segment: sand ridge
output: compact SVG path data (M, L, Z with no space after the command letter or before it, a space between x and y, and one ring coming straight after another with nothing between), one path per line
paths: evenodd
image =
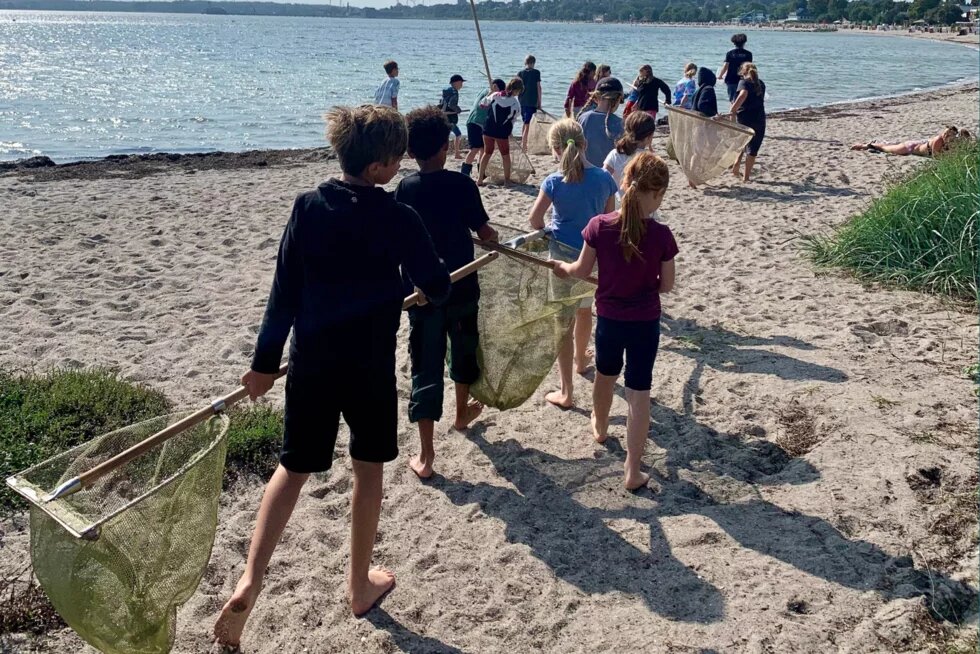
M926 137L948 122L977 129L976 85L919 95L772 116L754 180L746 186L726 176L692 192L671 162L672 183L662 210L679 243L677 292L665 298L664 334L654 376L651 438L644 461L654 472L651 489L632 496L621 491L625 401L614 399L609 442L598 447L589 436L590 384L578 384L578 409L566 413L545 405L543 394L558 383L554 370L533 399L508 413L488 409L467 436L449 430L449 415L437 427L436 480L421 485L406 464L418 446L414 428L400 417L401 458L386 467L386 491L375 560L397 571L399 587L365 621L352 620L343 601L351 479L343 435L333 471L310 480L277 552L244 640L248 652L665 652L918 652L927 634L926 590L937 608L962 611L975 586L975 542L970 533L935 534L948 499L976 489L977 402L961 369L976 360L976 315L927 295L860 284L840 274L815 271L798 249L800 235L825 232L860 210L891 181L921 165L921 160L847 151L851 141ZM25 368L58 365L107 365L165 392L182 406L195 407L232 387L247 366L271 280L278 241L294 196L337 171L335 161L276 165L43 181L26 174L0 176L0 319L7 337L0 342L0 365ZM214 555L196 596L179 612L176 652L205 652L210 626L242 570L262 486L242 482L224 494ZM483 189L483 199L494 221L524 229L536 187L554 164L538 156L530 187ZM27 533L20 521L2 525L3 574L26 559ZM80 641L68 630L19 642L21 651L75 651ZM399 345L399 394L408 401L407 319ZM281 385L269 397L281 403Z

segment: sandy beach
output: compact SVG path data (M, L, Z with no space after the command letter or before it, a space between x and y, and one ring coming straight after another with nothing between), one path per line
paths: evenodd
M729 174L691 191L676 165L662 213L679 241L677 289L665 299L664 335L654 374L653 425L645 459L654 476L650 489L633 496L621 490L626 401L614 399L612 439L596 446L589 434L590 383L579 381L576 411L561 412L542 399L558 383L556 370L528 403L509 412L487 411L467 435L437 424L437 479L421 485L406 464L418 446L415 429L401 416L399 459L386 467L386 492L375 559L398 573L397 589L363 621L351 618L344 597L351 476L343 433L333 471L310 480L277 552L242 644L246 652L474 653L521 652L921 652L945 636L928 609L964 617L976 595L976 471L977 400L962 368L976 361L978 333L975 311L931 296L856 282L841 272L816 271L799 248L801 236L827 232L867 206L889 183L921 165L923 160L848 151L852 142L926 138L947 123L977 129L977 85L888 99L772 115L754 181L744 185ZM192 409L233 387L248 364L271 281L278 242L294 196L339 171L324 150L103 162L0 173L0 365L26 370L60 366L109 366ZM242 570L262 486L256 479L224 492L212 561L196 594L179 612L176 653L207 652L211 625ZM522 188L487 187L482 196L494 222L523 229L539 183L554 166L548 157L535 157L536 175ZM0 523L0 576L20 570L28 559L26 519ZM0 651L78 652L82 641L67 629L41 637L14 637ZM399 394L406 403L410 386L405 318L399 348ZM281 384L268 400L282 404Z

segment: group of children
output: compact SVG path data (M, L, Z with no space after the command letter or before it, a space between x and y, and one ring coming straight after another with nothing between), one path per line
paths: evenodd
M486 242L497 241L476 184L468 175L445 170L450 134L455 132L448 108L459 106L450 93L440 105L413 110L404 117L397 112L397 64L390 62L388 82L379 91L380 102L355 108L337 107L327 112L328 135L343 174L296 198L280 242L273 282L251 366L241 380L253 401L272 389L288 335L292 331L286 382L284 434L280 461L263 494L244 572L214 626L216 642L234 652L263 584L264 574L309 474L330 469L341 416L347 424L354 481L351 508L351 557L347 588L353 614L361 617L395 586L394 573L371 564L383 493L383 464L397 458L396 338L403 299L414 287L426 297L426 304L409 309L412 389L407 414L418 426L421 448L408 464L420 479L433 475L435 423L441 418L446 354L456 399L454 428L467 429L484 408L469 397L469 386L479 378L478 347L479 284L475 274L451 283L450 272L474 261L473 235ZM624 486L631 491L643 487L650 478L640 469L649 426L650 389L660 333L660 295L673 289L677 246L669 227L656 219L670 180L666 162L647 150L656 121L642 110L627 118L626 132L613 110L622 100L623 86L612 77L598 83L594 113L556 122L548 139L560 169L546 178L529 217L533 228L545 228L545 212L552 207L551 257L554 275L588 277L598 265L592 434L599 444L607 440L614 385L624 367L628 416ZM573 406L573 372L585 373L592 318L591 302L583 302L558 358L562 387L545 398L559 407ZM473 107L487 112L482 126L485 151L508 141L498 128L519 110L523 79L516 77ZM406 150L420 170L403 178L393 194L380 188L395 178ZM605 140L595 147L587 135L601 131Z

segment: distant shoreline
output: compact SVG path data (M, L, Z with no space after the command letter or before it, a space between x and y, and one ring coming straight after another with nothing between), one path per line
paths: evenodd
M318 162L327 162L335 158L328 145L316 147L287 149L264 149L240 151L216 151L182 154L162 152L131 155L109 155L104 157L59 163L43 163L44 156L32 157L0 163L0 177L30 177L39 182L67 179L140 178L156 174L180 172L194 175L197 171L264 168L279 166L298 166ZM794 122L807 122L847 115L852 111L876 108L886 102L889 106L915 103L922 100L922 96L947 96L965 93L976 93L980 88L980 83L972 81L956 85L949 85L900 94L853 100L830 104L775 111L768 114L772 119Z

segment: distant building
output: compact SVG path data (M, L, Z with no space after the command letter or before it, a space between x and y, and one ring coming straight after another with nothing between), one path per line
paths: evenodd
M733 24L748 24L768 22L768 16L762 12L751 12L740 15L738 18L731 19Z
M964 21L971 22L978 20L978 9L980 9L977 5L971 4L963 4L958 7L962 12Z
M790 12L784 22L809 22L811 19L810 15L807 9L801 8L794 12Z

